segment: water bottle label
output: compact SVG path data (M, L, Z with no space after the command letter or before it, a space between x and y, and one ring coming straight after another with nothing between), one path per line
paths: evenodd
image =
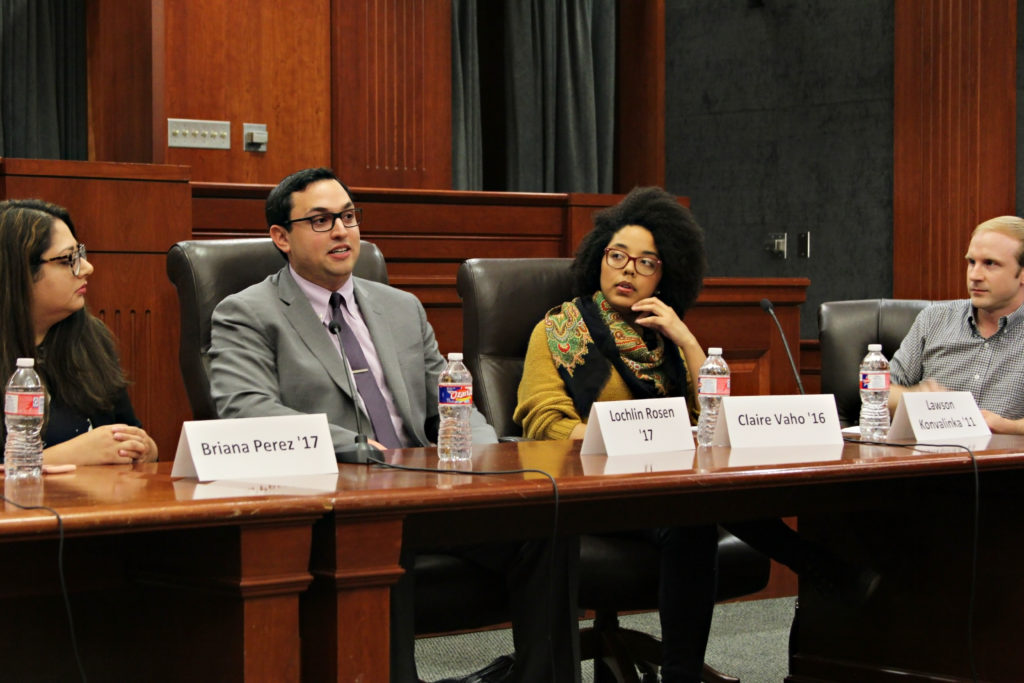
M438 389L438 403L445 405L472 405L473 401L472 398L473 390L472 385L458 384L439 384Z
M860 372L860 389L867 391L888 391L890 388L890 373L886 371L881 371L877 372Z
M731 388L731 376L701 375L698 379L698 387L699 395L704 396L729 396Z
M45 408L45 394L41 392L39 393L6 393L5 398L5 414L12 415L38 417L43 417Z

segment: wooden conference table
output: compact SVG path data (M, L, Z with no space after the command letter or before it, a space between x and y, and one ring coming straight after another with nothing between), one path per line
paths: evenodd
M41 491L5 487L10 499L46 504L61 513L65 536L64 566L84 668L91 680L387 681L387 588L398 577L401 540L419 545L544 536L555 515L550 481L537 474L482 477L440 472L419 473L350 465L315 484L270 484L249 490L170 479L170 462L143 466L82 468L72 474L45 477ZM788 681L969 680L968 615L974 499L973 465L963 450L934 453L855 445L780 455L804 461L770 465L743 464L752 453L717 449L653 464L673 470L612 474L626 462L578 456L578 442L538 442L477 447L474 470L540 468L556 476L559 489L558 521L562 533L638 528L675 523L799 515L802 533L882 572L884 580L874 598L857 609L840 607L802 588ZM1024 659L1015 648L1024 630L1024 520L1019 503L1024 481L1024 439L995 436L979 457L981 508L973 642L980 680L1024 681ZM0 518L0 657L9 680L74 680L77 676L57 584L57 523L50 512L20 510L8 504ZM388 459L412 466L436 466L432 448L391 452Z

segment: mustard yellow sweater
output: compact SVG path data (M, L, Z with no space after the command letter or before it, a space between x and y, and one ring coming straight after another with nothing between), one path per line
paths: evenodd
M549 350L543 320L537 324L532 332L524 364L524 371L518 390L518 403L513 418L522 428L525 437L540 440L566 439L576 425L587 420L588 416L579 415L554 364ZM613 365L610 375L597 400L602 401L628 400L633 398L626 384ZM696 424L699 413L695 384L690 377L690 372L683 357L683 362L690 385L686 398L692 424Z

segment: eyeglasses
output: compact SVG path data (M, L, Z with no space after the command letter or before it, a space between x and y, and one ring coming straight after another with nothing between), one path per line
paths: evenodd
M348 229L355 228L361 224L362 208L350 208L339 212L328 212L302 218L285 221L285 225L290 225L299 222L308 221L313 231L320 232L326 232L332 230L336 221L340 219L344 227Z
M87 260L86 251L86 245L79 243L71 253L47 259L40 259L40 263L58 262L63 261L70 267L73 275L77 277L81 271L81 264L83 260Z
M652 256L646 256L634 257L623 251L609 247L604 250L605 258L607 265L618 270L624 269L630 262L634 262L637 273L644 276L650 276L656 273L660 267L662 262L660 259Z

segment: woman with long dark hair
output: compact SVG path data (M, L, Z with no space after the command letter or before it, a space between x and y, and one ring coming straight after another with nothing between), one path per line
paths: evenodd
M39 199L0 201L0 318L0 373L6 379L14 370L17 357L32 357L49 394L48 418L43 430L44 464L120 464L157 459L157 446L139 424L126 390L127 382L118 359L114 338L105 325L85 308L86 281L94 269L76 235L74 225L66 209Z

